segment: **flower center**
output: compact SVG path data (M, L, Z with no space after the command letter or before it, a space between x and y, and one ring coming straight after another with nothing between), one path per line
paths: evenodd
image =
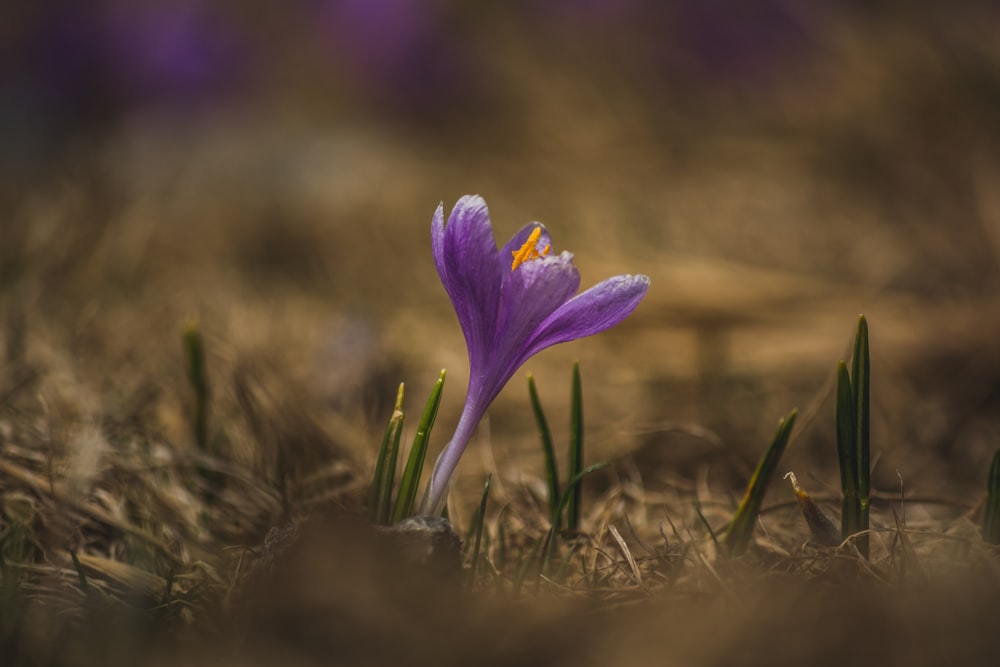
M527 261L540 258L548 255L550 251L550 244L548 244L539 252L537 245L542 229L536 226L524 244L517 251L512 251L513 259L511 271L515 270L518 266Z

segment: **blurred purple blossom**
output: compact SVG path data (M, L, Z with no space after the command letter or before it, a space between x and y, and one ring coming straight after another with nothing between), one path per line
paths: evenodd
M682 2L666 4L664 42L666 48L662 55L670 64L669 69L705 83L760 79L785 73L808 52L815 37L814 31L822 2L817 0L766 0L754 3L745 3L738 0L706 0L694 3Z
M245 68L248 53L229 17L201 2L160 0L155 2L119 2L110 6L105 16L102 39L102 49L116 86L122 94L134 101L173 105L185 105L219 97L234 88Z
M623 67L627 76L633 63L640 64L640 76L680 83L693 88L760 82L783 77L814 49L821 34L826 0L764 0L750 4L738 0L559 0L519 0L529 26L540 19L547 35L561 45L567 36L576 38L576 45L607 67Z
M551 241L547 231L538 223L527 224L498 252L486 203L478 196L463 196L456 204L445 226L443 205L439 205L432 219L432 249L437 271L451 299L466 340L470 363L470 377L466 402L455 433L436 462L421 508L421 514L435 514L444 502L450 478L479 421L508 380L531 356L550 346L598 333L620 323L636 308L649 289L649 277L641 275L614 276L575 296L581 280L570 253L550 254Z
M470 78L465 75L474 59L465 46L461 31L453 30L449 23L452 19L444 3L436 0L314 0L318 27L328 38L329 48L343 64L358 86L381 102L403 106L403 112L446 105L456 97L468 91Z
M632 14L641 9L647 0L521 0L530 11L550 20L565 20L601 23L605 21L618 19Z
M0 116L10 137L26 146L32 144L26 138L37 134L42 149L67 134L108 127L137 107L191 108L223 97L235 87L245 66L247 50L228 15L206 3L189 0L147 0L140 2L111 0L85 5L67 0L41 0L16 15L16 23L9 29L14 38L0 50Z

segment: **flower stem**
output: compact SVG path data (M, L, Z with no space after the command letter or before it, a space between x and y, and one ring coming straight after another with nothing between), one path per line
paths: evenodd
M444 506L450 481L461 456L472 437L485 410L474 397L470 396L467 401L454 434L437 459L418 513L427 516L437 516Z

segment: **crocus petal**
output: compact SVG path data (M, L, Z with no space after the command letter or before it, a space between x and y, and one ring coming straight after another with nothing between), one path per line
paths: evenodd
M552 345L574 340L595 334L617 325L633 312L649 289L650 279L643 275L620 275L607 279L567 301L556 310L539 326L531 340L525 346L525 359Z
M432 218L431 236L432 246L432 254L438 274L450 296L444 257L444 241L445 231L443 202L440 202Z
M566 302L578 289L580 281L579 273L572 261L572 254L565 252L557 256L544 257L526 262L507 275L502 288L495 336L484 373L491 381L486 389L487 396L492 399L527 357L524 353L527 344L533 337L533 332L555 311Z
M500 296L499 288L504 276L504 268L499 258L485 201L479 196L465 196L458 201L452 211L447 225L442 230L443 218L436 215L432 223L432 246L441 279L451 299L466 339L472 366L482 366L483 359L494 336L496 315Z
M558 255L535 259L527 262L507 274L501 288L495 345L502 345L505 341L523 343L542 322L576 293L580 283L580 275L573 262L573 255L567 251Z

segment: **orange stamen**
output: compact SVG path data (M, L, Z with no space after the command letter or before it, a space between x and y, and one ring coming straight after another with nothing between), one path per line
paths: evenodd
M547 244L541 252L538 251L537 246L542 231L541 227L535 227L524 244L517 251L512 251L513 259L511 270L512 271L525 262L533 259L537 259L548 255L550 251L550 244Z

